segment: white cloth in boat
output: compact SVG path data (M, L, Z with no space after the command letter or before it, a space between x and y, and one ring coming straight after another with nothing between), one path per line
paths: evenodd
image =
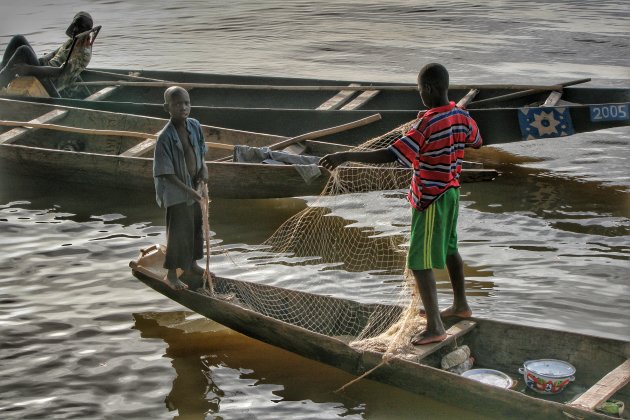
M267 147L254 147L243 145L235 145L233 162L250 163L277 164L281 165L286 164L292 165L308 185L315 179L322 175L318 165L320 158L315 156L299 155L278 151L274 151Z

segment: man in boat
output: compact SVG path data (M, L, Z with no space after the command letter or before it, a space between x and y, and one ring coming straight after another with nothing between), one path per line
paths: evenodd
M10 41L4 53L0 69L0 88L4 88L17 76L34 76L38 78L50 96L59 96L58 92L70 87L82 70L86 68L91 58L91 45L87 48L80 48L73 53L74 67L73 71L63 71L63 66L67 60L73 43L74 37L93 28L93 19L89 13L80 10L75 16L66 30L66 34L69 38L57 49L39 58L30 44L23 35L16 35Z
M418 76L418 88L423 102L429 109L421 114L410 130L388 147L373 151L355 152L343 152L327 155L321 159L320 164L331 170L348 161L367 163L384 163L397 161L402 165L414 169L408 198L413 208L409 252L406 265L412 271L424 308L420 313L426 315L427 323L426 329L415 335L411 341L415 346L442 341L447 337L441 317L455 316L465 318L473 315L465 295L465 284L462 259L458 251L456 230L459 204L459 179L465 147L480 148L482 141L477 125L467 112L448 100L449 75L445 67L435 62L423 67ZM454 294L453 305L440 313L438 306L436 285L433 269L447 267Z
M164 108L170 115L170 119L158 136L154 153L153 173L156 191L156 199L159 206L166 209L166 227L167 245L164 266L168 271L164 280L167 285L176 290L188 289L188 285L178 278L177 269L181 269L186 276L200 277L206 275L213 277L213 273L208 273L195 262L204 257L202 213L200 203L205 198L196 190L199 185L208 181L208 170L204 160L207 150L200 122L189 117L191 106L189 95L185 89L177 86L167 88L164 94Z

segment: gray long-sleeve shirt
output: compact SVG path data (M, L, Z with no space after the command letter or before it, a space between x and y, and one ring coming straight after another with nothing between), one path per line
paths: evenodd
M188 171L185 159L183 147L176 129L170 120L158 135L154 153L153 172L156 194L156 200L159 206L164 208L183 203L191 205L194 201L185 190L169 181L164 175L174 174L186 185L194 189L193 180ZM200 123L192 118L186 118L186 127L195 155L197 168L202 168L204 164L204 159L207 149Z

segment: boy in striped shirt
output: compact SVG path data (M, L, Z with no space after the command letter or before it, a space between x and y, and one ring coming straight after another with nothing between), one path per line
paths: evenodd
M357 152L343 152L327 155L319 163L330 171L346 161L369 163L384 163L397 161L404 166L414 168L408 198L413 208L410 245L407 261L408 268L412 270L421 298L427 320L427 328L415 335L411 341L415 346L442 341L447 337L441 318L454 316L464 318L470 317L472 313L466 299L463 261L458 251L456 230L459 204L459 179L465 147L480 148L482 141L477 125L467 112L448 100L449 75L445 67L435 62L421 68L418 77L418 88L423 102L428 109L407 133L388 147L373 151ZM438 307L436 283L432 268L448 268L454 295L453 305L441 312Z

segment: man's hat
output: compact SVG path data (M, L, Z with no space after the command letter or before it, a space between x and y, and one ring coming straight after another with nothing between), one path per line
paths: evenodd
M66 33L69 37L73 36L73 30L81 21L81 24L89 29L93 28L93 20L90 14L81 10L80 12L76 13L71 23L67 29Z

